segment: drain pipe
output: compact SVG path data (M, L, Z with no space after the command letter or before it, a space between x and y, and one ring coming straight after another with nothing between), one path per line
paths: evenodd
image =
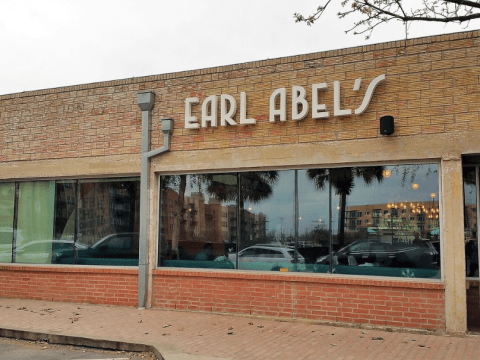
M150 159L154 156L161 154L170 150L170 137L173 130L173 120L169 118L163 118L162 121L161 129L164 134L164 145L156 150L149 151L150 141L150 124L156 95L152 92L147 91L137 93L137 101L138 105L142 111L142 124L141 167L140 196L140 218L139 241L139 266L138 289L138 300L140 309L145 308L147 301L147 288L149 272L149 235L148 237L149 224L148 220L149 214L149 188L150 166Z

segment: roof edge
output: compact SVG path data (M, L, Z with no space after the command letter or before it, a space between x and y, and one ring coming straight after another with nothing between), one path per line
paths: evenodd
M191 70L154 75L111 80L89 83L36 90L0 95L0 100L20 98L53 94L58 93L99 88L103 87L114 86L138 84L153 81L171 80L172 79L226 72L233 71L251 69L266 66L271 66L302 61L314 60L321 58L341 56L372 51L377 51L395 48L412 46L425 45L436 43L480 37L480 30L472 30L470 31L460 32L422 37L405 40L398 40L382 43L367 45L360 45L354 47L317 52L256 61Z

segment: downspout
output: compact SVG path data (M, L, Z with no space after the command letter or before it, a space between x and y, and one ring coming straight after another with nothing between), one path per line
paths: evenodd
M149 151L150 141L150 124L156 95L152 92L147 91L137 93L137 101L138 105L142 111L142 124L141 167L140 196L140 218L139 241L139 266L138 289L138 296L139 308L145 308L147 301L147 288L149 273L149 238L148 233L149 228L148 224L149 210L149 191L150 161L151 157L161 154L170 150L170 138L173 127L173 120L168 118L162 119L162 131L164 134L164 145L156 150Z

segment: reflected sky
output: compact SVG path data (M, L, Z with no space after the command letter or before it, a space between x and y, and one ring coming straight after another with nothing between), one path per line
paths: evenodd
M365 184L362 178L356 178L351 193L347 198L347 207L352 206L407 202L432 201L431 193L435 194L434 201L438 203L439 197L438 164L418 164L416 165L402 165L384 166L385 169L390 171L390 176L383 178L381 182L373 180L370 185ZM256 203L245 201L244 208L253 213L264 213L267 221L266 228L267 232L283 233L287 236L294 234L295 205L295 189L294 184L295 170L278 170L278 179L273 185L273 195ZM316 189L313 181L308 178L306 170L298 170L299 223L299 234L312 230L317 226L328 228L329 207L328 209L328 184L322 189ZM192 176L188 176L185 196L190 196L195 192L204 192L205 203L209 203L209 197L201 183ZM338 226L340 196L332 188L332 229L335 234ZM235 204L233 202L223 202L223 206ZM417 189L413 188L412 184L418 184Z
M347 198L347 206L369 205L390 203L432 201L431 193L437 194L434 201L438 202L438 164L423 164L421 165L407 165L385 166L385 170L390 170L391 175L380 182L374 179L370 185L366 185L361 178L355 179L354 187L351 193ZM248 203L245 208L255 213L261 212L267 215L267 232L273 230L277 232L283 231L286 235L294 234L294 220L295 216L294 209L294 170L279 171L279 179L274 186L274 192L273 196L257 204ZM321 190L315 188L314 182L307 177L306 170L298 170L299 206L299 234L312 230L317 226L323 226L328 228L329 211L328 206L328 186ZM338 208L341 197L332 188L332 230L336 233L339 214ZM418 184L418 188L414 189L411 184Z

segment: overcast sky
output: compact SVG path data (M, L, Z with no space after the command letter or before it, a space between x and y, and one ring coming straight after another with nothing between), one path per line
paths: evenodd
M311 27L294 23L293 12L312 13L318 5L318 0L247 0L237 1L215 0L136 1L124 0L109 1L95 0L70 1L36 0L0 0L0 94L158 74L232 64L404 39L404 27L399 22L379 28L367 42L363 35L344 34L353 19L340 20L335 16L339 9L332 7L320 22ZM460 25L412 25L409 37L414 37L463 31ZM471 23L469 29L476 29L479 23Z

